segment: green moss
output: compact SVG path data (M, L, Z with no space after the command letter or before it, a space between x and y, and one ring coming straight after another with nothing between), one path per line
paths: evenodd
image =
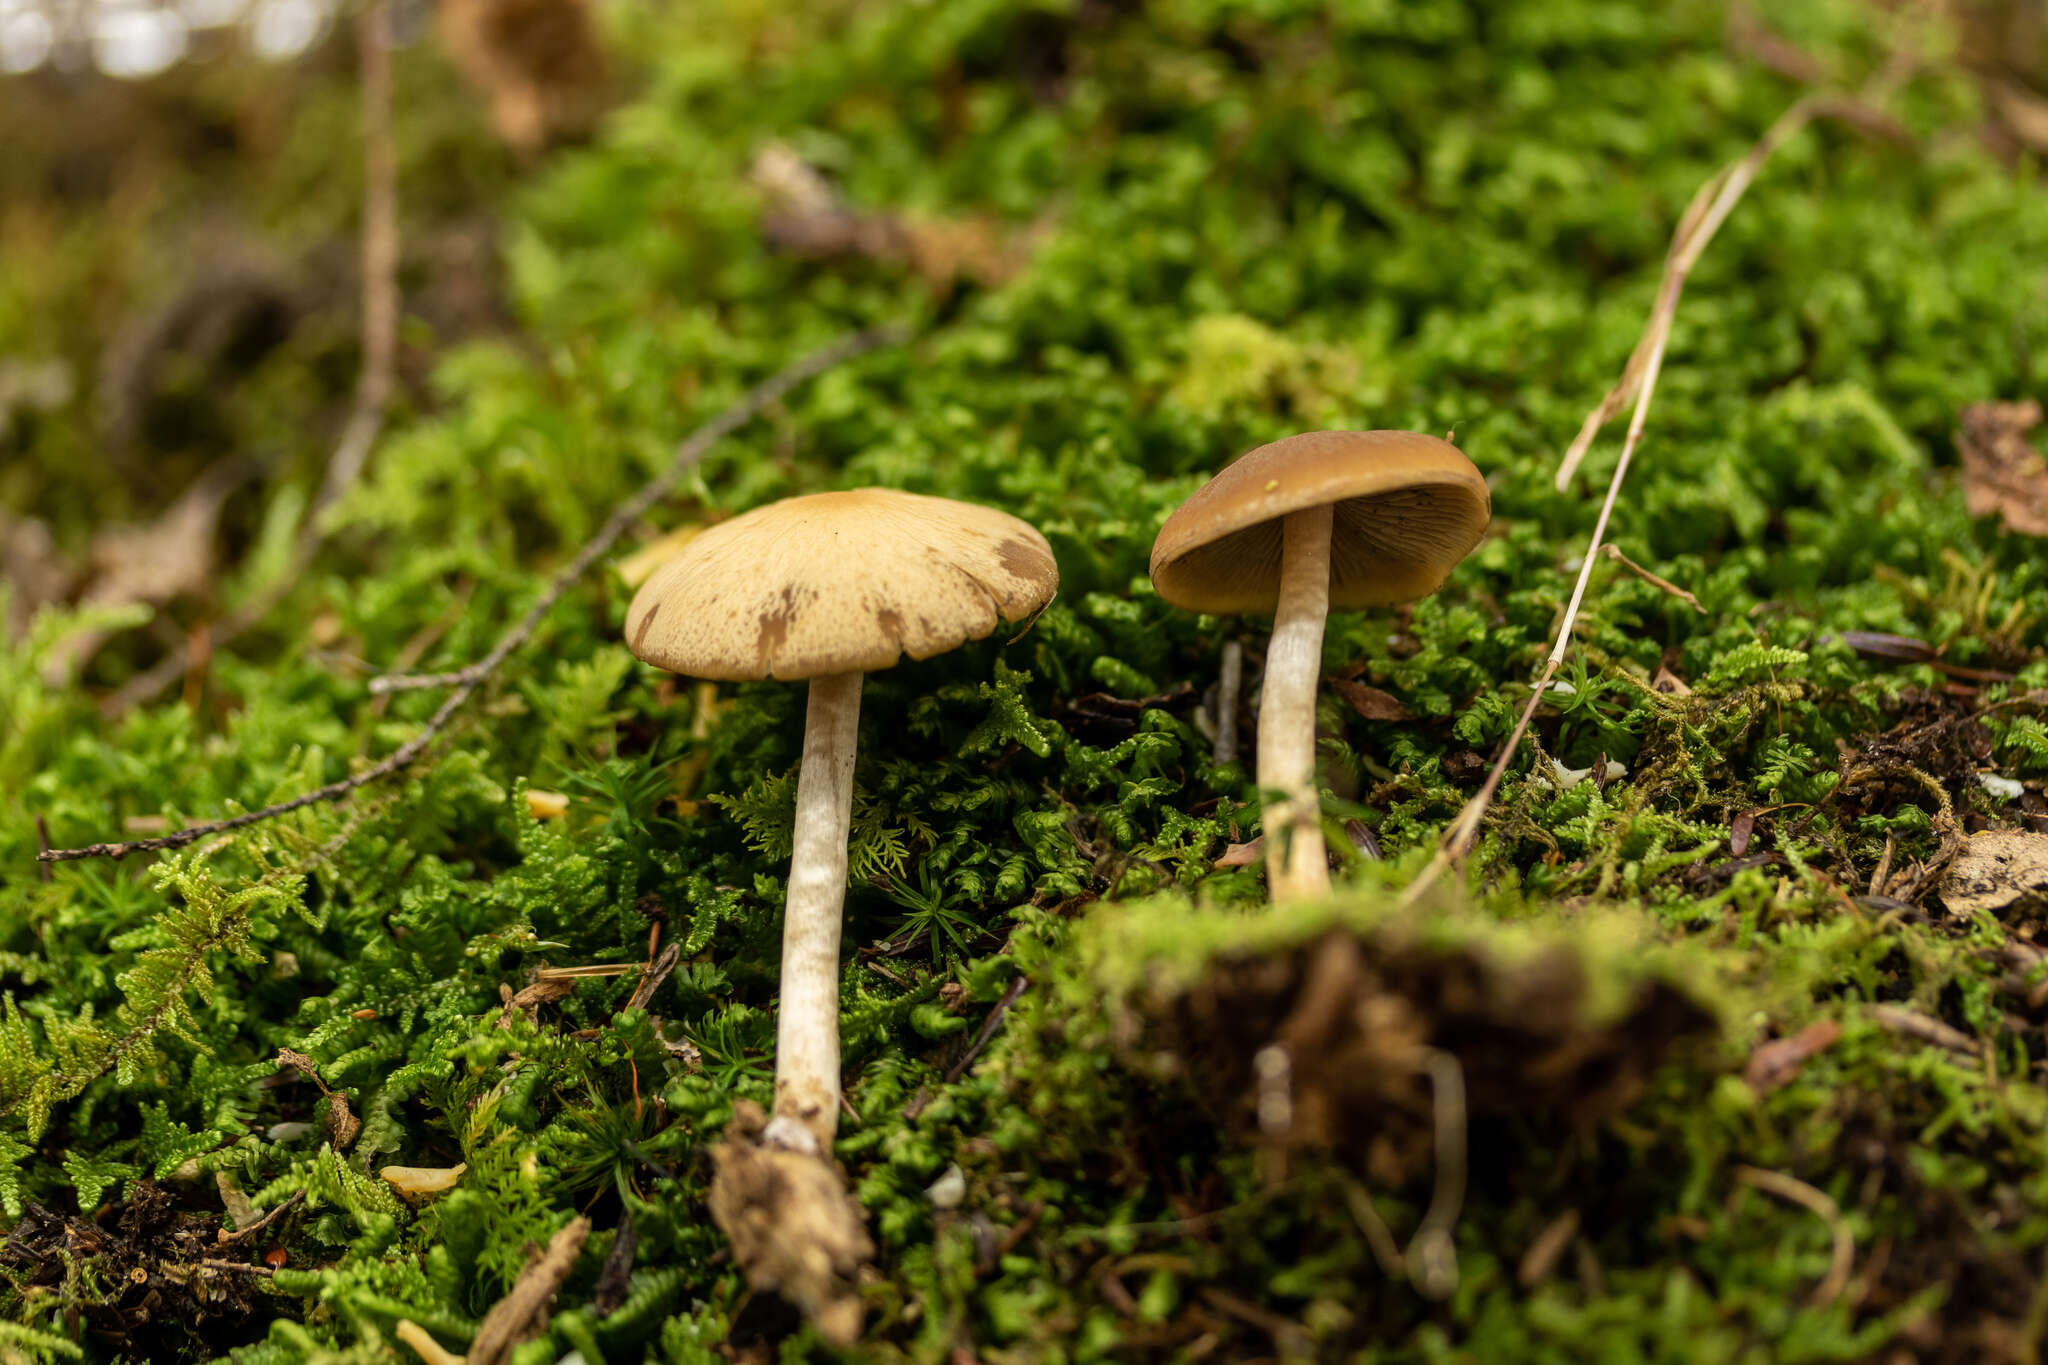
M698 1361L781 1328L739 1282L704 1211L705 1145L742 1099L767 1099L798 689L746 683L701 706L624 651L618 583L580 584L420 767L343 808L313 808L161 862L33 867L38 815L59 846L115 836L133 816L190 822L309 790L417 734L438 696L369 697L366 673L425 645L422 669L475 660L682 435L770 369L848 327L909 315L919 339L832 372L720 447L657 519L665 530L791 493L870 482L998 504L1042 526L1061 561L1062 595L1025 634L874 674L865 690L843 1001L848 1102L840 1147L880 1247L864 1356L1011 1361L1283 1353L1390 1360L1859 1360L1899 1346L1949 1360L2038 1334L2048 1191L2043 1016L1998 924L1943 919L1931 879L1944 821L2018 823L1974 776L2047 774L2048 559L1966 514L1951 447L1960 405L2038 389L2041 190L1974 148L1974 86L1936 65L1900 97L1913 148L1821 124L1774 157L1692 278L1614 540L1705 610L1610 565L1597 569L1571 661L1504 786L1465 884L1417 922L1389 910L1510 729L1572 586L1595 500L1551 487L1557 454L1619 370L1649 311L1669 232L1698 183L1744 150L1798 92L1725 48L1719 12L1588 0L1257 7L1168 0L1142 7L624 7L611 21L643 84L598 137L508 188L455 115L404 104L408 202L502 192L510 309L523 335L447 348L334 520L330 548L268 627L215 656L192 696L101 723L94 697L148 657L139 635L74 686L43 678L62 636L136 620L49 611L0 657L0 1207L120 1216L145 1178L210 1219L224 1173L265 1208L304 1195L271 1235L288 1265L208 1346L248 1362L386 1358L401 1316L458 1345L545 1236L586 1205L599 1227L532 1356ZM1213 866L1259 827L1247 768L1217 763L1195 716L1231 634L1257 659L1262 627L1173 611L1143 576L1167 511L1239 449L1313 424L1453 430L1493 485L1497 532L1424 604L1332 619L1324 663L1396 696L1412 718L1373 721L1324 696L1327 816L1368 826L1388 861L1349 865L1330 904L1272 912L1257 870ZM1579 1026L1607 1037L1658 991L1709 1018L1591 1120L1554 1101L1474 1115L1455 1293L1430 1302L1379 1264L1359 1198L1406 1244L1433 1195L1427 1151L1273 1150L1205 1090L1162 1021L1247 962L1290 963L1336 931L1431 962L1575 963ZM1020 274L943 298L887 262L795 260L765 246L746 166L775 137L833 176L857 207L1045 226ZM264 585L320 455L314 338L230 408L229 430L289 449L224 602ZM68 1325L113 1260L0 1260L0 1354L143 1356ZM334 112L308 115L250 202L282 234L345 216L352 135ZM0 496L84 535L83 426L11 426ZM640 1012L629 974L498 1024L534 966L642 962L655 929L684 961ZM1851 82L1883 58L1864 5L1833 1L1769 17ZM38 292L78 278L76 261L0 283L8 352L88 351ZM1741 1176L1744 1167L1790 1175L1833 1199L1857 1252L1849 1285L1822 1304L1834 1229ZM1824 1020L1842 1032L1775 1089L1741 1079L1753 1048ZM365 1125L346 1154L321 1145L317 1088L273 1066L280 1047L304 1052ZM1914 634L1992 683L1857 655L1844 631ZM421 1211L396 1204L375 1168L468 1164L458 1191ZM621 1307L597 1310L598 1273L628 1210L639 1246ZM1961 1031L1978 1057L1900 1037L1872 1005L1902 1006ZM1523 1256L1568 1213L1579 1234L1527 1285ZM1626 776L1562 788L1553 775L1606 758ZM940 1210L925 1190L957 1163L968 1195ZM568 794L561 820L535 821L527 789ZM411 51L401 80L433 88L431 57ZM1581 482L1605 480L1618 442L1601 441Z

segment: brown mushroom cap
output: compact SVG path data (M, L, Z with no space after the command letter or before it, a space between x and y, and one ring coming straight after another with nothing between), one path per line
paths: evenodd
M1401 431L1321 431L1303 433L1258 447L1238 458L1187 500L1164 524L1152 549L1151 574L1160 596L1183 609L1219 614L1274 610L1278 594L1284 517L1327 503L1334 506L1330 575L1330 608L1359 608L1413 600L1436 592L1450 571L1481 539L1490 517L1490 495L1480 471L1455 446L1433 436Z
M1000 621L1022 620L1047 604L1058 583L1050 547L1035 527L988 507L885 489L864 489L796 497L764 506L706 530L653 573L640 588L626 612L626 638L637 657L678 673L714 680L794 679L891 667L903 654L921 660L990 634Z

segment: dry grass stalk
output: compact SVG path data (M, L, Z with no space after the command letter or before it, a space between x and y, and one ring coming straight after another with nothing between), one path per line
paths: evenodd
M1555 485L1565 490L1598 431L1633 398L1635 407L1574 586L1551 649L1522 712L1481 787L1447 829L1432 860L1402 896L1404 906L1418 902L1453 863L1465 857L1476 844L1483 819L1567 651L1596 561L1602 556L1608 524L1641 438L1685 281L1707 247L1768 160L1792 136L1820 117L1836 117L1860 127L1893 134L1898 126L1875 106L1900 86L1916 64L1913 45L1902 43L1889 63L1858 97L1830 94L1804 96L1780 115L1743 157L1709 178L1694 195L1674 234L1652 316L1619 381L1588 416L1560 464Z

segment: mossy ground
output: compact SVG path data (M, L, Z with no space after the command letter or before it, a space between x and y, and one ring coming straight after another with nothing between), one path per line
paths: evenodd
M408 354L433 360L288 607L165 702L102 725L93 701L148 654L143 636L104 652L83 681L44 682L45 658L83 620L53 609L0 657L0 1197L24 1233L0 1259L9 1358L390 1360L401 1318L457 1348L547 1235L585 1208L599 1228L528 1360L709 1360L722 1349L805 1353L809 1338L739 1284L704 1213L705 1149L740 1100L768 1097L780 894L803 697L781 684L692 690L635 663L618 637L627 592L611 571L572 592L423 765L393 783L175 856L34 870L38 816L57 846L116 836L129 816L200 820L328 782L414 735L438 698L366 692L391 661L452 668L478 657L685 432L773 367L855 325L911 316L919 338L825 376L716 451L644 537L791 493L873 482L997 504L1043 527L1061 561L1062 595L1027 634L874 675L865 691L844 991L848 1115L839 1146L880 1245L863 1356L928 1361L1312 1356L1393 1360L2033 1360L2048 1320L2048 1009L2008 946L2027 926L1946 917L1925 869L1957 826L2025 826L2048 772L2048 662L2048 554L1966 514L1952 439L1963 404L2037 393L2048 328L2048 200L1976 141L1977 92L1927 33L1929 64L1895 103L1911 145L1824 123L1774 157L1695 272L1613 538L1704 609L1603 565L1560 691L1508 779L1469 874L1397 931L1385 915L1508 732L1568 595L1597 499L1550 486L1557 455L1635 344L1683 205L1799 92L1730 48L1717 9L1577 1L1070 4L622 6L612 25L642 84L596 140L514 183L428 93L400 111L412 214L443 212L457 185L498 206L511 315L498 334L447 347L415 323ZM1239 449L1313 425L1452 430L1494 486L1495 533L1429 602L1332 620L1325 664L1398 698L1408 720L1367 720L1324 691L1326 811L1372 828L1387 860L1348 867L1338 908L1274 916L1257 870L1212 866L1258 826L1248 769L1215 763L1193 715L1233 631L1257 658L1259 627L1172 611L1145 581L1149 541L1168 510ZM1255 954L1290 962L1336 925L1370 946L1397 932L1485 984L1548 948L1575 963L1585 1018L1611 1030L1644 991L1680 991L1708 1014L1614 1113L1557 1099L1473 1111L1455 1293L1431 1302L1376 1261L1358 1192L1405 1244L1431 1198L1430 1161L1271 1149L1186 1074L1187 992ZM1003 284L935 289L893 262L798 261L765 245L747 166L768 139L782 139L866 210L991 219L1035 236L1027 266ZM200 436L282 449L220 600L260 591L320 460L302 414L346 381L335 336L294 340ZM85 399L8 431L6 497L78 542L101 495ZM186 1214L224 1220L224 1181L265 1209L304 1196L260 1238L284 1268L207 1319L190 1310ZM348 203L346 103L330 95L249 213L287 234ZM1846 84L1881 64L1892 31L1847 0L1768 16ZM638 1012L628 975L524 1012L503 1006L536 966L642 962L656 926L684 963ZM0 278L10 351L81 347L54 294L88 277L68 267ZM1752 1049L1824 1020L1841 1032L1774 1089L1741 1079ZM1844 631L1910 634L2002 682L1860 657ZM463 1162L455 1192L409 1209L368 1172ZM303 1052L363 1125L344 1152L325 1145L336 1103L275 1058ZM1801 1180L1839 1208L1839 1225L1756 1184L1756 1171ZM1898 1034L1883 1003L1947 1024L1971 1053ZM623 1301L599 1276L628 1216L638 1243ZM1537 779L1605 756L1627 775L1559 790ZM1523 1259L1568 1214L1579 1232L1524 1284ZM72 1214L125 1243L108 1252L49 1231ZM45 223L10 207L9 240L57 249ZM566 792L568 815L536 822L526 788ZM1823 1295L1839 1230L1854 1239L1851 1275ZM401 60L401 89L434 89L431 53ZM957 1163L965 1190L943 1209L925 1191ZM2030 784L2007 801L1978 771Z

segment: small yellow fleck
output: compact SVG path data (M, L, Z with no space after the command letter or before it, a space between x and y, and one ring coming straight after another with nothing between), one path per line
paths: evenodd
M1267 482L1264 487L1264 492L1271 492L1277 490L1280 485L1278 479L1272 479Z
M558 818L566 814L569 807L569 799L565 794L529 788L525 794L526 803L531 816L537 820Z
M467 1168L465 1163L449 1168L424 1168L388 1166L379 1171L379 1176L399 1194L409 1200L419 1200L436 1196L456 1187Z

